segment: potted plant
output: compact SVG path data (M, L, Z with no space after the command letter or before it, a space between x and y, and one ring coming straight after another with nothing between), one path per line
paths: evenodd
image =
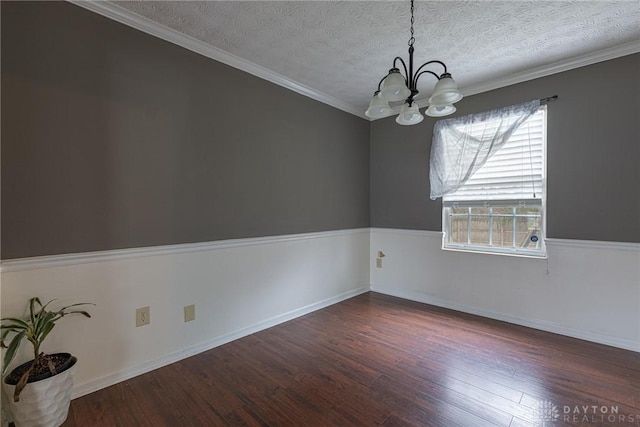
M34 359L15 368L4 378L3 385L8 401L9 411L16 426L47 426L56 427L62 424L67 418L77 359L69 353L46 354L40 351L41 346L60 318L70 314L80 314L90 318L90 313L74 308L85 305L95 305L88 303L80 303L69 305L53 311L48 308L52 300L43 305L38 297L29 299L28 316L24 319L8 317L0 319L2 332L0 342L5 351L2 371L3 375L13 360L22 341L26 338L33 346ZM4 343L12 333L13 336L7 347Z

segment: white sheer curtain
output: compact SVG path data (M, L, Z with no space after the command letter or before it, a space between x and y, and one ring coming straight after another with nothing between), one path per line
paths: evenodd
M435 123L431 150L430 169L430 198L434 200L447 194L454 192L470 178L490 157L502 147L516 129L537 111L540 105L540 99L516 105L504 107L481 113L441 120Z

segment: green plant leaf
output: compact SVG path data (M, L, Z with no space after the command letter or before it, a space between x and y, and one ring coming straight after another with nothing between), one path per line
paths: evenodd
M56 312L47 311L41 312L40 312L36 319L36 324L41 325L51 321L51 319L55 318L57 314Z
M0 338L0 347L3 348L7 348L5 341L8 334L12 332L16 333L20 333L21 331L21 329L5 329Z
M51 331L54 328L55 324L54 322L50 322L45 325L44 326L38 338L38 341L43 342L48 335Z
M35 322L35 317L34 313L35 311L34 307L37 302L42 308L42 305L39 298L38 297L34 297L29 300L29 312L32 324L33 323Z
M97 304L91 303L75 303L61 308L61 309L58 310L58 312L61 312L73 307L84 305L90 305L94 306Z
M25 328L29 328L29 324L24 320L18 318L14 318L8 317L9 318L4 318L0 319L0 322L11 322L15 324L19 325ZM4 329L4 324L3 327Z
M65 315L72 314L81 314L85 316L86 317L91 318L91 316L88 312L84 311L77 310L79 311L70 311L65 313Z
M23 330L25 330L25 328L21 326L9 325L4 326L4 324L0 329L1 330L6 331L2 333L4 334L10 332L19 332Z
M6 351L3 363L3 367L2 371L3 375L8 367L14 359L16 352L21 342L25 335L24 331L14 336L11 342Z
M40 311L44 311L48 305L55 301L56 301L56 299L52 299L48 301L48 302L43 305L40 301L39 298L36 297L37 303L41 306Z
M39 316L37 316L36 321L33 328L33 336L37 341L42 341L41 337L44 330L50 325L55 325L56 313L52 312L41 312Z
M12 332L15 333L19 333L25 329L23 328L5 328L5 329L0 338L0 340L4 346L4 342L8 334Z

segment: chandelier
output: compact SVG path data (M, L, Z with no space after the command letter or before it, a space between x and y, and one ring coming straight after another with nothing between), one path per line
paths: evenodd
M414 99L418 94L417 85L420 77L426 73L435 76L437 80L433 93L428 101L429 105L425 113L432 117L440 117L449 115L456 111L454 104L463 98L457 87L456 83L448 72L445 64L437 60L428 61L417 68L415 72L413 59L414 47L414 1L411 0L411 25L410 30L411 36L408 42L409 62L408 68L402 57L394 58L392 67L387 75L380 80L377 90L372 97L368 108L364 114L370 118L381 118L387 116L393 111L388 102L400 101L404 100L400 113L396 119L397 123L403 125L413 125L421 122L424 117L419 111L419 107ZM431 65L443 67L443 73L439 75L435 72L424 68ZM404 73L403 75L398 67L398 61L402 66Z

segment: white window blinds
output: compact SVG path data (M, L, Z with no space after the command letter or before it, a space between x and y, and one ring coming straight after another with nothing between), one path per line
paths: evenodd
M453 192L444 195L443 200L447 206L455 202L473 202L482 201L484 205L500 205L502 201L517 201L523 205L540 204L542 199L544 170L545 126L545 107L541 107L513 132L500 148L493 152L483 165L478 168L462 185ZM497 127L504 126L516 121L516 116L474 123L466 127L465 131L473 138L482 139L483 135L494 132Z

